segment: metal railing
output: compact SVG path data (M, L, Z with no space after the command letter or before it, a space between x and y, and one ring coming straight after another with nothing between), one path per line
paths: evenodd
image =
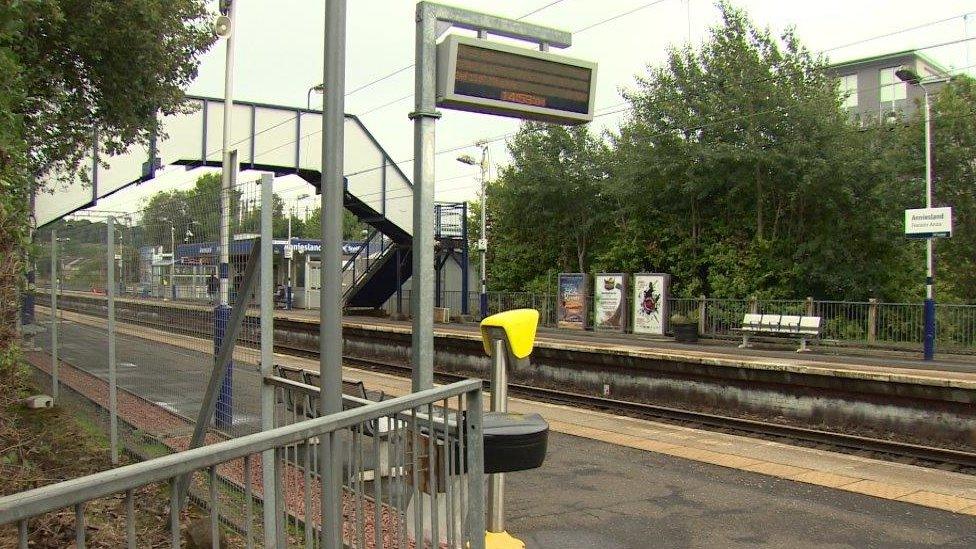
M89 533L85 525L85 508L90 502L108 497L124 508L117 515L125 521L126 546L137 547L136 520L144 524L147 517L137 517L133 501L136 489L153 484L169 485L168 521L172 547L181 546L179 490L175 489L181 478L191 478L190 490L210 511L211 540L220 540L221 529L231 525L252 547L256 541L270 547L294 544L336 547L323 524L340 524L339 542L346 547L484 547L482 404L481 383L472 379L379 402L361 401L359 407L323 417L309 417L312 407L295 407L278 415L284 424L272 429L0 498L0 524L18 524L19 546L26 549L30 541L31 521L44 514L74 508L76 547L85 547ZM338 506L331 502L319 475L327 472L342 475ZM273 475L277 506L262 506L261 476ZM314 387L291 384L279 378L276 385L304 398L316 394ZM322 445L338 450L339 456L324 458ZM323 516L322 509L335 509L338 516ZM324 464L338 463L338 472Z
M669 316L677 314L698 319L700 334L709 337L736 337L745 313L783 314L820 316L822 329L821 340L828 343L903 348L913 348L921 346L923 338L923 303L887 303L874 300L863 302L812 299L788 300L703 298L669 298L667 311ZM936 304L937 344L940 349L967 352L976 350L976 305L962 304ZM540 311L540 326L557 328L557 306L555 296L550 294L526 292L488 292L488 314L516 308L532 308ZM450 308L453 314L461 309L462 293L458 291L443 291L440 297L441 306ZM478 292L469 292L467 298L471 311L478 311ZM387 305L388 312L394 312L396 303L392 300ZM409 304L409 289L403 292L403 300Z
M342 280L345 297L356 288L378 263L382 261L387 251L390 246L380 231L373 229L363 243L350 258L345 261L342 266Z

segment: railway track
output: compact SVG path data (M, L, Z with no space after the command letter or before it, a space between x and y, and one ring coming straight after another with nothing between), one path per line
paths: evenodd
M895 440L880 439L842 432L818 430L800 426L615 399L520 384L508 384L511 394L532 400L563 404L643 419L650 419L694 427L788 443L803 446L868 456L876 458L950 470L976 475L976 453L961 450L928 446ZM344 355L343 360L347 365L409 377L411 368L405 364ZM281 343L275 343L275 352L316 359L319 351ZM172 325L132 318L121 320L171 332L182 331ZM435 372L435 377L441 382L453 382L467 377L449 373ZM242 340L243 345L253 346L257 341ZM88 312L75 309L81 314Z
M509 388L510 394L528 399L580 407L643 419L663 420L671 423L735 434L740 434L821 449L868 455L875 458L912 463L918 465L952 470L968 474L976 474L976 453L914 444L898 441L873 438L844 433L819 430L790 425L674 408L510 383ZM409 375L411 368L405 365L356 357L344 356L342 361L349 365L383 372ZM456 374L434 373L439 381L452 382L465 378ZM302 351L307 356L318 354ZM491 384L485 381L486 389Z

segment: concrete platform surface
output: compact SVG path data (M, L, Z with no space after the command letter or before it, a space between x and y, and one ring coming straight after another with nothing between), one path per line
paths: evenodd
M800 447L779 443L631 418L548 403L510 399L510 410L523 413L538 412L548 420L553 431L590 440L786 480L959 513L976 518L976 476ZM209 366L211 343L203 339L184 337L140 326L122 324L117 328L124 339L119 345L119 361L139 362L134 368L126 370L120 382L134 384L134 390L159 402L165 402L192 417L198 409L204 386L199 377ZM95 372L104 370L104 320L65 311L63 329L66 343L61 356L77 365L89 364ZM254 370L255 349L239 349L235 354L242 375L235 374L235 410L250 421L256 420L259 377ZM397 396L409 391L409 378L345 367L343 377L363 380L368 388ZM317 370L318 361L276 353L275 363Z

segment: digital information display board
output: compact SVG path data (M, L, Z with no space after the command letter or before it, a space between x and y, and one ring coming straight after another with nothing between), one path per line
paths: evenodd
M590 62L525 48L463 36L449 35L437 46L437 106L446 108L570 125L582 124L592 120L597 64Z

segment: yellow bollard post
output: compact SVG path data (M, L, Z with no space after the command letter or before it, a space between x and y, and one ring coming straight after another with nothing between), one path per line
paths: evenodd
M507 371L509 362L527 361L533 349L539 315L538 311L531 309L518 309L495 314L484 319L481 323L482 338L485 351L492 359L491 390L491 412L507 413ZM488 497L488 521L485 542L486 549L525 549L525 544L505 531L504 518L504 473L490 474Z

